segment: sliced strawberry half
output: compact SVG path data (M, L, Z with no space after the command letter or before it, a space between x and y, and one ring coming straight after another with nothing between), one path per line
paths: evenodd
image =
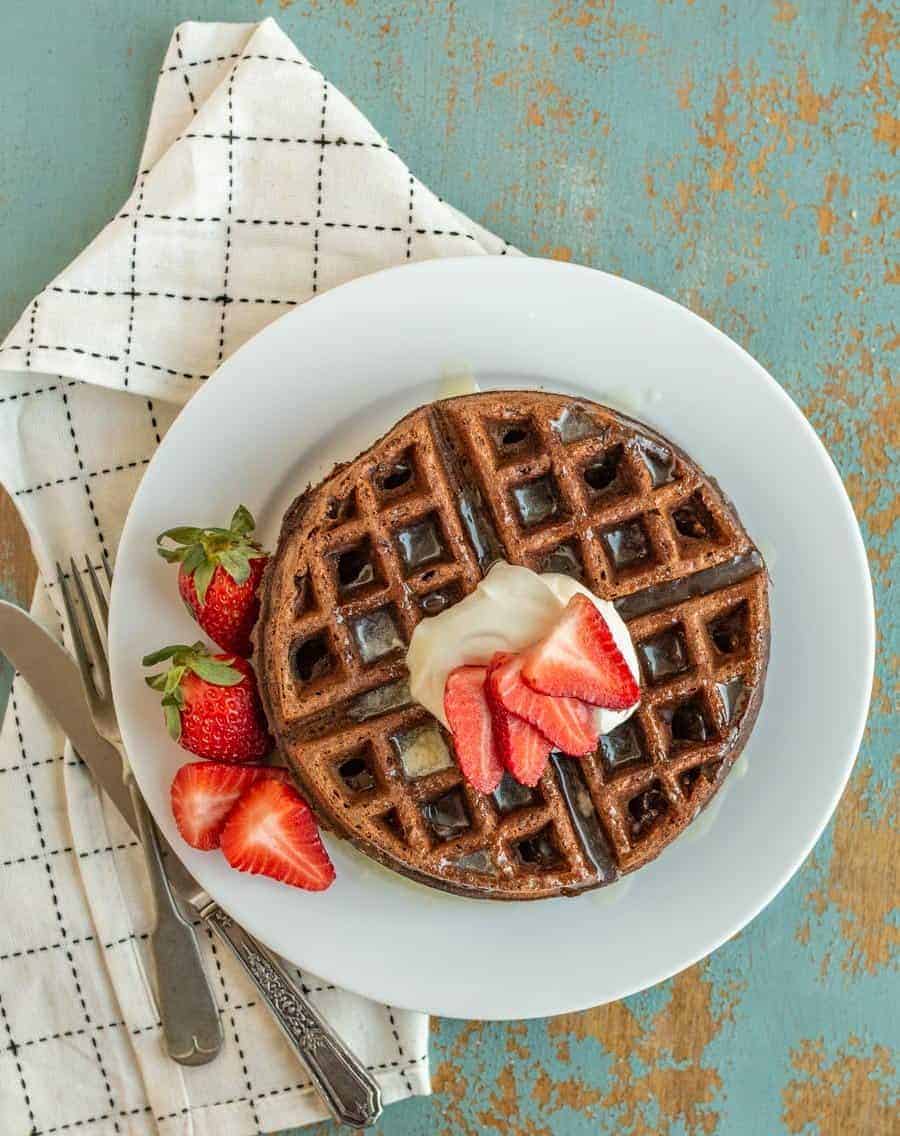
M538 692L556 697L570 697L604 708L618 710L630 707L639 700L639 687L614 639L606 621L592 602L584 594L577 593L570 600L555 627L547 637L528 651L521 671L524 682Z
M482 666L463 666L452 671L447 678L444 694L444 709L453 737L457 759L464 777L474 788L483 793L494 792L502 777L503 767L495 745L493 723L485 686L487 668Z
M508 711L500 704L492 700L491 705L496 745L504 768L521 784L531 787L537 784L548 762L553 744L529 723Z
M170 792L171 806L178 829L186 843L199 850L211 850L218 847L222 830L231 811L241 796L261 778L284 780L290 777L286 769L248 764L232 764L215 761L202 761L182 766L173 780Z
M235 806L221 835L221 847L230 865L238 870L254 874L262 874L293 886L316 891L325 890L336 878L334 868L321 841L313 814L304 800L292 786L274 778L266 778L251 787Z
M524 655L497 653L488 668L489 699L532 725L560 751L571 756L582 756L596 749L598 737L594 714L589 706L574 698L554 697L539 693L528 686L522 679L521 674L525 659Z

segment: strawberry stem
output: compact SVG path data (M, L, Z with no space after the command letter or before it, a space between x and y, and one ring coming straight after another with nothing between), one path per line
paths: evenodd
M178 741L181 735L181 712L184 706L183 680L188 672L192 672L204 681L217 686L236 686L245 678L243 673L233 666L234 658L218 659L211 656L201 641L190 646L178 644L163 648L143 657L142 665L150 667L167 660L172 662L166 670L145 678L147 685L163 695L162 702L168 731L174 740Z
M157 538L157 552L167 562L180 564L184 573L193 578L200 605L205 603L207 591L217 567L221 567L237 584L243 584L250 576L251 569L250 560L267 555L258 543L249 538L255 527L254 517L244 505L239 505L233 514L228 528L179 526L163 531Z

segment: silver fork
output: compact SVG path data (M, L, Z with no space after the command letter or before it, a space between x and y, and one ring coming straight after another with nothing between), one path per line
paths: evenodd
M212 1060L221 1049L224 1034L193 927L179 909L164 867L159 834L130 769L122 742L112 697L107 652L108 602L105 587L89 558L85 558L95 604L89 602L78 565L70 558L71 576L79 604L75 603L72 586L57 562L58 580L67 614L84 688L97 730L120 752L123 762L123 777L131 794L153 898L154 920L149 942L156 975L159 1012L167 1051L171 1058L182 1065L202 1065ZM112 580L105 557L102 561L107 586Z

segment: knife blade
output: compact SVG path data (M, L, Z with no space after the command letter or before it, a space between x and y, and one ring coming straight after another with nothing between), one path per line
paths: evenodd
M0 601L0 650L22 675L56 720L79 756L132 830L140 836L138 823L129 789L124 779L122 758L114 746L99 734L94 725L84 692L77 664L63 647L42 627L21 609L5 601ZM174 890L188 903L204 893L201 887L168 846L160 832L166 873Z
M23 676L54 717L80 756L132 829L137 832L137 821L129 792L123 778L122 759L116 748L96 731L86 700L77 664L55 639L21 609L4 601L0 601L0 650Z

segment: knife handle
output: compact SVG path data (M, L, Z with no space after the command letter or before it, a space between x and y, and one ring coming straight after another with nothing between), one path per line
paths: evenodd
M354 1128L364 1128L376 1121L381 1114L383 1105L379 1086L361 1063L335 1034L275 958L212 901L201 912L203 919L224 943L228 945L255 986L306 1069L335 1119Z
M128 776L127 781L137 821L152 893L154 912L154 922L150 937L150 951L155 967L158 1005L167 1054L177 1063L192 1066L206 1064L219 1053L224 1039L219 1013L208 980L194 929L178 908L164 868L156 827L133 777Z

